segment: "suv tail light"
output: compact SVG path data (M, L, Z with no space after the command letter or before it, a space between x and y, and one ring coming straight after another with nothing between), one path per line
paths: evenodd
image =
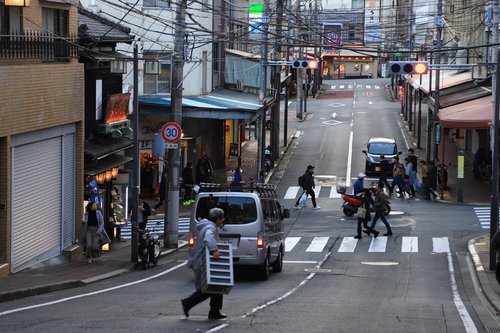
M260 249L264 248L264 234L263 232L259 232L258 234L257 241L257 248Z
M193 234L191 234L189 235L188 244L189 248L193 248L196 242L196 239Z

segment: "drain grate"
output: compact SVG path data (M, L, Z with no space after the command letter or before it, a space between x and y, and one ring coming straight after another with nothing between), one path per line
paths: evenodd
M486 328L486 331L489 333L500 333L500 328L498 327L488 327L490 328Z

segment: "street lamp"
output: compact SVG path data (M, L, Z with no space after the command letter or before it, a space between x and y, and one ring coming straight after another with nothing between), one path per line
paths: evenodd
M133 53L133 112L132 116L133 130L133 160L131 184L132 192L131 194L132 198L131 202L132 206L132 217L131 221L132 225L131 250L131 262L138 262L138 253L137 248L138 236L137 232L138 224L138 215L139 187L140 161L138 137L139 130L138 85L138 64L139 60L138 53L138 46L135 42ZM117 58L111 61L110 68L111 73L124 74L123 70L126 69L126 62L130 58ZM157 60L153 59L140 59L145 61L145 67L144 65L145 74L159 74L159 65ZM153 72L149 71L152 69L157 69ZM113 72L114 69L118 72Z

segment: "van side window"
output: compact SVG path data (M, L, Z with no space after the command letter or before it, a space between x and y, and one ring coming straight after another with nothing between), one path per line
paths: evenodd
M254 198L248 197L234 197L230 196L218 197L214 195L213 197L204 197L199 200L195 214L196 220L200 221L201 219L208 218L208 215L211 208L218 207L224 210L225 214L225 224L244 224L251 223L257 220L257 206Z
M268 201L266 200L261 200L261 204L263 209L263 214L265 222L269 222L271 215L270 209L269 208Z

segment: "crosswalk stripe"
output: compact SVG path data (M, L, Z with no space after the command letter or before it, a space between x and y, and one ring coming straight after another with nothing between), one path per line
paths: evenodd
M403 237L402 242L402 247L401 251L404 253L409 252L418 252L418 237Z
M491 207L473 207L474 211L482 228L488 230L490 229L491 221ZM500 213L500 207L499 209L499 215Z
M163 234L164 228L164 219L149 219L146 228L152 230L156 233ZM178 230L179 234L184 234L189 232L190 218L188 217L181 217L178 221ZM131 222L122 227L121 232L121 237L124 239L130 239L132 231L131 230Z
M314 238L309 246L306 250L306 252L322 252L327 243L329 239L329 237L314 237Z
M380 89L380 86L378 85L373 86L376 88L374 89Z
M372 238L372 239L368 252L384 252L386 251L387 237L384 237L380 236L382 237Z
M302 237L286 237L285 240L285 252L291 252L296 245L297 245L301 238Z
M330 190L329 198L340 198L341 196L341 194L339 193L337 193L336 187L332 186Z
M290 186L287 190L286 194L285 195L284 199L295 199L300 188L299 186Z
M355 249L357 244L358 240L353 237L344 237L340 247L339 246L338 252L354 252Z
M344 89L345 86L344 85L340 85L339 87L340 89Z
M329 88L332 90L335 90L336 86L337 85L333 85Z
M371 89L371 85L366 85L366 87L365 85L366 89Z
M349 84L348 87L349 89L353 89L355 87L351 84Z
M319 197L320 192L321 190L321 186L316 186L314 189L316 199L318 197Z
M433 252L436 253L449 253L450 251L448 240L448 238L446 237L434 237L432 238L433 244Z

